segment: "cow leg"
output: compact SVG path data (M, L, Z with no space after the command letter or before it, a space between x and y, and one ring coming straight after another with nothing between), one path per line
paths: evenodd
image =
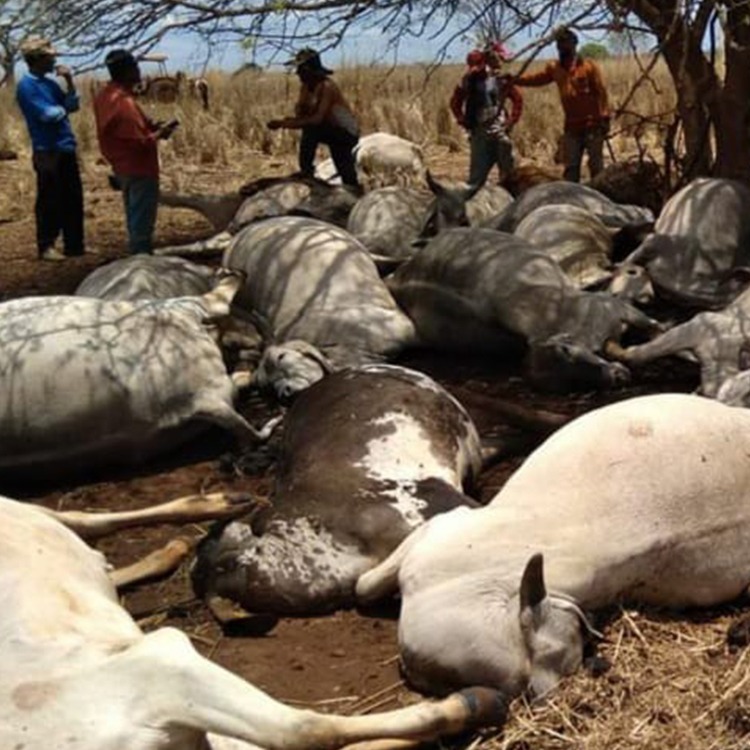
M693 351L699 344L700 331L693 325L691 320L684 324L673 328L660 335L648 342L643 344L616 351L608 344L606 348L606 354L616 354L615 358L629 365L640 365L645 364L653 360L687 351Z
M205 240L202 240L182 245L158 247L153 250L154 255L163 256L211 257L222 254L230 244L234 236L227 231L224 231Z
M472 688L434 702L424 702L385 713L355 716L342 716L292 708L277 701L237 676L197 654L184 634L170 627L145 636L125 657L128 671L143 671L143 684L152 686L149 697L149 722L151 726L182 727L239 739L270 750L301 750L305 748L337 748L356 741L384 738L425 740L487 724L496 724L504 719L506 705L499 692L486 688Z
M166 575L174 571L188 556L192 547L190 542L182 538L178 538L169 542L163 547L151 553L137 562L110 572L109 577L117 588L128 586Z
M93 539L135 526L152 525L167 523L185 523L212 520L224 520L255 513L268 506L268 502L260 498L255 498L243 493L213 493L205 495L190 495L151 507L128 511L92 513L75 511L57 511L37 506L38 510L52 516L84 539Z
M430 522L428 521L410 533L388 557L380 563L360 576L357 581L355 588L356 599L359 604L370 604L386 597L394 595L398 590L398 578L401 565L414 544L425 534Z
M213 401L198 406L194 415L196 419L201 419L219 426L233 433L241 444L245 445L268 441L276 426L283 420L283 414L270 419L259 430L254 427L229 405L220 401Z
M202 303L208 319L221 318L229 315L231 302L243 284L244 278L244 273L227 270L223 270L212 290L201 297Z

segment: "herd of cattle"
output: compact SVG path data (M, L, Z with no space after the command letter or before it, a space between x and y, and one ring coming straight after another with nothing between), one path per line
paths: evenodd
M498 186L475 190L439 184L427 173L427 189L391 185L357 196L344 187L299 177L260 181L228 196L164 196L165 203L194 206L209 215L219 235L211 240L116 261L95 270L72 296L30 297L0 303L0 472L6 476L37 472L74 474L92 466L145 463L216 424L236 435L238 453L251 453L274 432L281 432L271 504L224 496L187 499L139 513L97 515L105 531L165 517L222 519L202 541L192 565L193 588L207 601L229 599L255 615L317 614L400 595L399 646L403 671L411 684L428 695L459 693L390 713L348 718L289 708L195 653L184 635L167 628L144 634L118 603L115 584L124 581L80 537L91 531L84 518L0 499L0 747L30 750L158 750L331 747L378 738L421 740L502 719L509 699L524 692L540 697L581 666L586 639L598 636L588 613L620 601L675 607L706 606L735 599L750 586L750 416L750 269L750 189L737 182L709 177L691 182L668 201L657 218L643 207L619 205L590 187L561 181L537 185L515 198ZM488 454L464 406L428 375L393 363L402 352L417 348L524 358L526 374L535 387L563 391L620 387L637 377L640 365L675 354L700 363L702 395L663 393L624 400L581 416L550 435L486 506L467 495ZM235 408L239 391L266 388L280 404L264 425L253 425ZM196 262L195 254L223 251L220 269Z

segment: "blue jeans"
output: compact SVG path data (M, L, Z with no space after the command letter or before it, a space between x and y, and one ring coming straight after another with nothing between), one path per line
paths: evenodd
M159 182L157 178L116 175L122 187L128 236L128 247L131 254L145 253L150 254L152 250L153 236L156 220L159 191Z
M470 169L468 181L470 185L484 185L493 166L497 165L501 173L501 178L507 176L514 166L514 162L511 139L506 135L500 136L487 133L482 127L475 127L470 134Z

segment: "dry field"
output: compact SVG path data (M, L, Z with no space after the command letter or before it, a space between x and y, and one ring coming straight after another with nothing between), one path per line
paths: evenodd
M713 611L676 614L615 608L599 620L607 640L598 646L598 667L567 680L546 705L530 706L518 699L505 728L456 741L456 747L489 750L615 749L672 747L681 750L750 750L750 649L727 645L726 630L748 608L745 602ZM416 699L397 674L396 606L369 613L344 612L325 618L284 620L266 637L223 634L190 591L186 570L176 576L123 595L123 604L149 629L166 623L186 630L199 650L282 699L321 710L363 712L394 707ZM191 191L227 192L253 177L290 172L294 167L294 135L266 131L263 122L294 107L296 80L282 74L247 74L237 79L212 73L212 108L206 114L193 101L159 109L158 116L178 116L183 125L162 151L165 186ZM98 158L89 103L73 120L81 143L89 255L63 264L39 264L35 259L33 213L34 186L26 137L8 90L0 90L0 148L15 149L20 158L0 165L0 300L31 294L70 293L91 268L124 254L124 230L119 195L107 189L107 167ZM393 70L340 70L336 76L360 114L364 132L387 130L424 144L431 169L440 177L460 178L466 172L468 155L464 136L452 121L446 104L461 67L431 71L415 66ZM268 494L272 480L272 467L241 477L221 471L218 459L229 446L223 435L209 434L188 452L136 471L113 473L93 467L90 476L59 483L43 477L16 487L0 481L0 492L66 508L140 507L193 491L226 489ZM657 390L690 390L696 386L696 372L669 365L647 370L632 387L615 393L552 397L531 392L520 379L516 362L460 361L423 356L406 361L431 373L464 402L484 435L504 433L492 400L506 398L575 416L608 401ZM629 113L614 122L612 143L618 159L637 152L637 139L657 156L661 135L655 116L671 111L673 94L663 71L656 69L653 80L626 108L654 120L648 126ZM520 159L550 166L561 119L555 90L539 89L526 92L526 112L515 136ZM174 528L135 531L102 544L102 548L117 564L127 562L178 533ZM157 229L157 244L170 244L210 234L209 224L191 212L162 209ZM604 71L617 109L640 74L631 61L606 62ZM518 464L520 457L504 462L481 478L480 497L489 499ZM242 405L242 411L257 422L269 407L255 397ZM178 532L195 539L203 529L192 526Z

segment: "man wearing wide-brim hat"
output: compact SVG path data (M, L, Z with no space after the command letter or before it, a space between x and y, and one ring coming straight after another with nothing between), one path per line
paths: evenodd
M294 116L268 121L267 126L271 129L285 128L302 130L299 148L299 165L302 173L313 177L315 153L320 142L328 145L339 175L345 185L359 187L353 150L359 139L359 128L352 110L336 83L329 76L334 72L323 66L318 52L310 48L299 50L287 64L295 66L302 85Z
M67 115L79 109L80 104L70 69L64 66L55 66L56 51L49 39L33 36L23 41L19 48L29 71L18 84L16 96L29 130L33 151L33 164L37 177L37 193L35 209L38 253L41 260L61 260L66 256L83 255L84 248L83 193L76 151L77 143ZM65 90L53 79L47 76L54 71L65 81ZM64 255L54 248L55 242L62 232Z

